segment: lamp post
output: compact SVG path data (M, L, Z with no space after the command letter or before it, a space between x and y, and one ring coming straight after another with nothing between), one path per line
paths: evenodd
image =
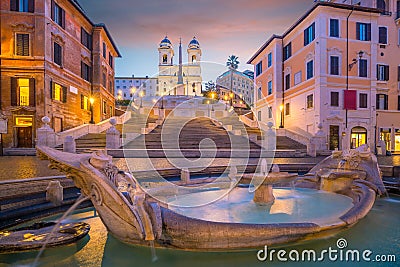
M164 93L161 93L161 108L159 109L164 109L163 99Z
M210 115L210 102L211 101L207 100L208 108L208 117L212 117Z
M134 102L134 95L136 92L136 88L135 87L131 87L132 100L130 101Z
M228 96L226 95L224 96L225 104L225 111L227 111L228 101Z
M282 103L279 108L281 113L281 117L280 124L279 128L284 128L283 121L283 114L284 106Z
M144 107L143 106L143 101L144 93L142 90L140 93L140 108Z
M90 105L90 109L91 115L90 124L94 124L93 111L94 98L92 97L89 98Z
M212 101L213 103L211 104L212 108L211 112L212 111L213 113L214 110L213 102L214 104L215 95L216 95L213 91L211 95Z

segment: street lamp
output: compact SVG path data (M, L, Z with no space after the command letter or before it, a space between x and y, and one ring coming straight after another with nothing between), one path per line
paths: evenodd
M208 108L208 117L212 117L210 115L210 102L211 101L207 100Z
M140 101L141 99L140 104L140 108L144 107L143 106L143 101L144 93L142 90L140 93Z
M226 95L224 96L225 104L225 111L227 111L228 101L228 96Z
M232 92L229 94L230 98L230 106L233 106L233 99L234 95Z
M280 126L279 128L284 128L283 121L283 114L284 106L282 103L279 108L281 113L281 117Z
M90 104L90 108L91 116L90 124L94 124L93 111L94 98L92 97L90 97L89 100Z
M213 92L212 91L211 96L213 102L212 103L214 103L214 99L216 94ZM214 111L214 107L213 104L210 106L212 106L212 110L210 111Z

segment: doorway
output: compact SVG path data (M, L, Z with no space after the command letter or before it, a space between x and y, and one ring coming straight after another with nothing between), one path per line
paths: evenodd
M33 147L32 136L32 126L28 127L18 127L16 128L17 134L17 147L22 148L31 148Z
M329 139L329 149L332 150L339 149L339 139L340 141L339 134L339 126L334 125L330 125L330 129L329 134L330 132Z
M365 128L361 127L354 127L351 132L351 149L354 149L366 144L367 140L367 131Z

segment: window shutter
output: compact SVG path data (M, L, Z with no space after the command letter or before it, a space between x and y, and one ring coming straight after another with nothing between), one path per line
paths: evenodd
M11 106L17 106L17 78L13 77L11 77Z
M54 85L54 84L51 80L50 82L50 99L53 99Z
M385 100L384 106L385 104L384 109L384 110L388 110L388 95L385 94L384 96Z
M400 83L400 66L398 66L398 80Z
M389 81L389 66L384 66L385 72L385 81Z
M35 105L35 94L36 96L35 87L35 80L34 78L30 78L29 81L29 106L30 106L34 107Z
M51 0L51 18L54 22L55 17L55 13L54 15L55 9L55 4L54 0Z
M29 56L29 34L22 34L23 44L23 56Z
M380 74L380 67L378 63L377 68L377 72L376 70L377 76L377 80L379 80Z
M376 109L378 110L382 108L379 106L379 100L380 94L377 94L376 97Z
M367 41L371 41L371 24L366 24L367 32Z
M10 0L10 11L17 11L17 1L19 0Z
M81 93L81 109L84 109L84 97Z
M315 21L312 25L311 29L312 31L312 40L316 39L315 38Z
M306 46L309 38L307 37L309 37L308 34L309 33L307 28L305 31L304 29L304 46Z
M65 11L64 10L60 8L61 12L61 20L62 24L61 26L64 30L65 28Z
M36 1L32 0L29 0L28 3L28 12L33 13L34 13L34 2Z
M356 39L359 40L361 39L360 32L361 24L357 22L356 25Z
M62 89L62 94L63 94L62 98L62 102L65 103L67 102L67 87L63 86Z

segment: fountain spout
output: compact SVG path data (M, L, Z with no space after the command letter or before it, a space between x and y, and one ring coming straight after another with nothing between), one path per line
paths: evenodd
M346 159L343 159L339 161L338 166L337 168L340 169L347 169L345 168L347 161Z

